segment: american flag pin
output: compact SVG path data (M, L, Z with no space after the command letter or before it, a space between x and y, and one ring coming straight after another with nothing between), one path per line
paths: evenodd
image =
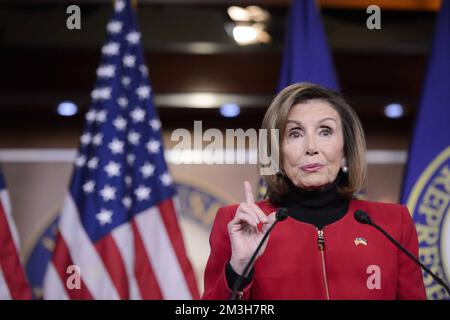
M357 246L361 244L365 245L366 247L367 245L367 240L361 237L357 237L357 239L356 237L354 241L355 245L356 246Z

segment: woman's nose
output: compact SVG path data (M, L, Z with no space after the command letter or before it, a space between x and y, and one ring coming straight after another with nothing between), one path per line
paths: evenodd
M314 137L309 136L309 138L307 135L306 142L306 146L305 150L307 155L313 155L318 153L315 142Z

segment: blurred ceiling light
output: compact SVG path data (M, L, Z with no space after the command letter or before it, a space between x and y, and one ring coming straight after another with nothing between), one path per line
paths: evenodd
M265 26L263 23L254 23L251 27L255 30L257 34L258 34L264 30Z
M238 25L234 27L233 32L233 37L235 41L239 44L244 45L250 44L258 42L257 39L258 33L256 29L252 26L248 26Z
M265 43L270 43L272 39L270 35L264 30L265 26L265 24L261 23L254 23L252 26L252 28L254 28L257 34L257 35L256 39L260 42Z
M270 35L264 30L264 25L260 23L256 23L250 26L248 25L243 25L239 24L235 25L232 31L232 35L235 41L240 45L246 45L258 43L270 43L272 39Z
M233 21L232 23L225 23L225 29L229 35L233 37L236 42L240 45L247 45L259 43L270 43L272 39L270 35L265 30L267 22L270 18L269 12L258 6L249 6L244 8L236 6L232 6L227 9L228 14Z
M387 104L384 110L385 116L389 118L399 118L403 116L404 114L404 109L402 105L398 103Z
M251 21L251 19L250 12L247 10L241 7L236 6L232 6L227 9L227 12L231 19L235 21Z
M265 31L263 30L258 34L257 38L259 42L265 43L267 44L271 42L272 40L271 36Z
M270 18L270 13L267 11L258 6L247 6L246 9L253 21L258 22L264 22L269 20Z
M61 116L71 116L75 115L78 111L76 104L70 101L64 101L60 103L57 108L57 113Z
M220 108L220 112L223 117L231 118L234 117L238 116L240 113L240 107L235 103L224 103Z
M216 107L217 109L218 103L217 99L214 94L206 93L193 93L190 97L188 102L187 103L194 105L198 108L207 108Z
M270 20L270 13L258 6L249 6L245 8L237 6L232 6L227 9L228 14L233 21L240 22L264 22Z

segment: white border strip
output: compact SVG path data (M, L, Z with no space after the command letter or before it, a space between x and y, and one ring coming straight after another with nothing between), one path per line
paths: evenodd
M60 162L69 163L74 161L76 156L76 149L45 149L32 148L28 149L0 149L0 162L13 162L17 163L26 162Z
M74 161L77 151L74 149L0 149L0 162L28 163L39 162L64 163L70 163ZM382 165L383 164L405 164L407 160L407 150L390 150L374 149L367 151L366 157L368 164ZM181 154L182 158L180 160L180 152L176 150L166 150L165 155L168 162L173 164L188 163L193 163L192 159L205 159L208 155L195 150L191 151L185 151ZM232 158L236 155L238 159L248 157L252 163L256 163L256 159L257 153L256 149L244 150L246 149L239 149L235 151L227 148L224 153L226 159ZM213 162L214 158L212 156L209 163Z

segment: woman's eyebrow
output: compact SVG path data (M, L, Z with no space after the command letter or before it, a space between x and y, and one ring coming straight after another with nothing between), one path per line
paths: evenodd
M301 126L303 126L301 121L298 120L288 119L286 123L287 124L291 123L294 124ZM322 119L317 123L321 123L326 121L329 120L333 121L337 123L336 119L331 117L327 117L327 118Z

